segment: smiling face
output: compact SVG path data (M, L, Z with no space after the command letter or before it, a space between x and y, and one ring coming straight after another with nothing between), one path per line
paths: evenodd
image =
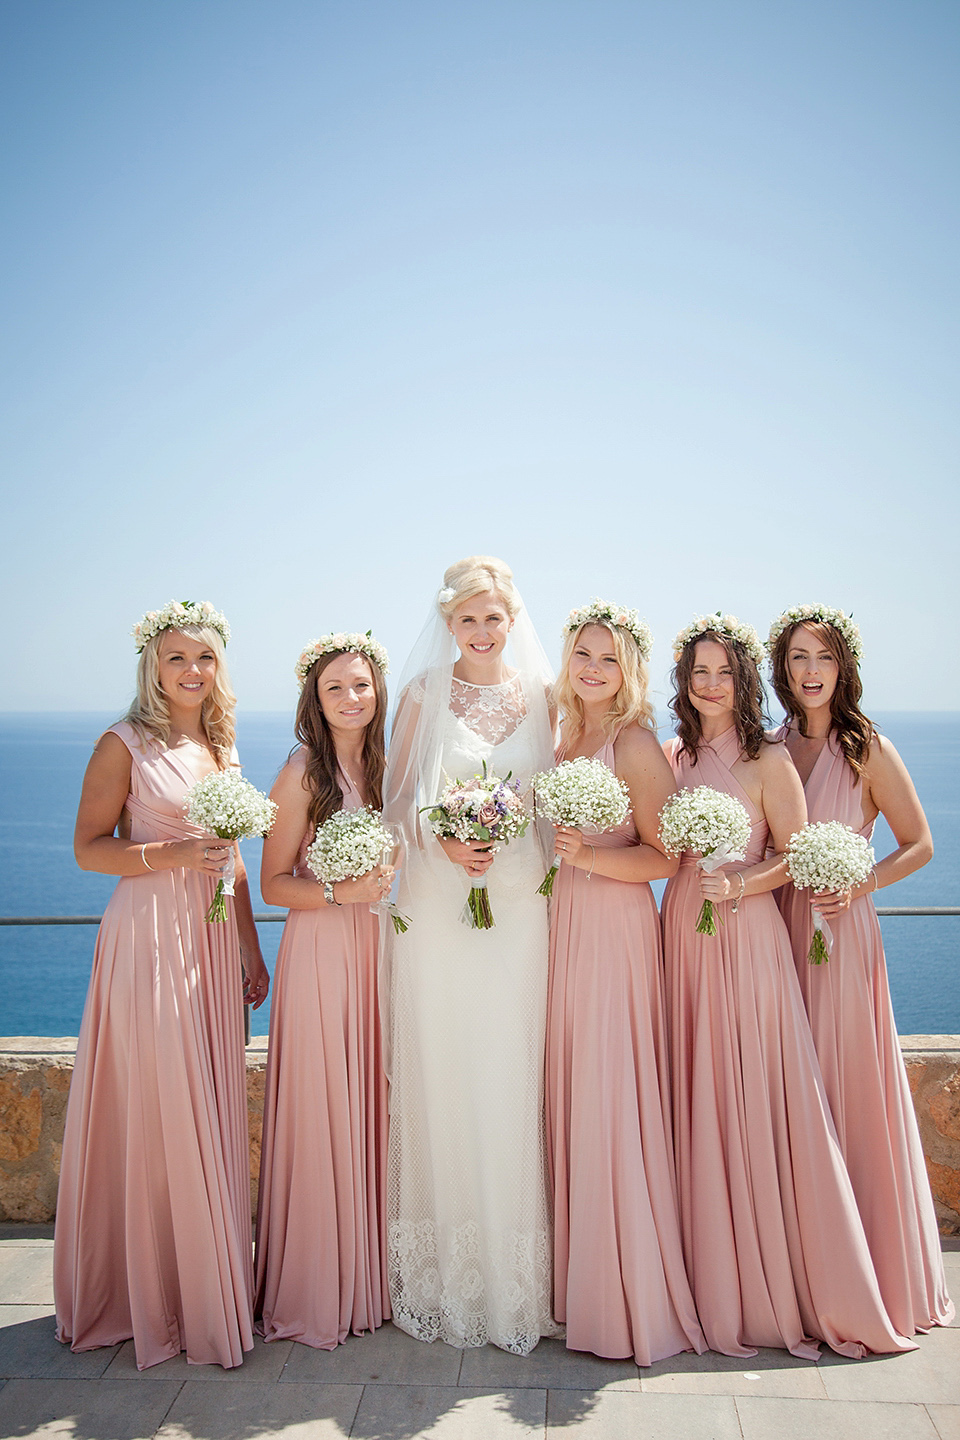
M567 673L571 688L585 706L610 705L623 685L623 673L617 657L612 634L605 625L590 624L583 627L577 637L568 661Z
M462 602L456 607L447 623L462 657L474 666L497 666L513 622L501 598L493 591L487 591Z
M157 656L159 686L173 713L180 711L200 711L204 702L213 691L217 670L217 657L209 643L169 628L159 638Z
M330 731L334 736L355 734L366 729L375 716L377 708L377 694L370 663L365 657L355 653L339 653L318 674L316 681L318 698L323 716Z
M715 640L703 639L696 643L688 693L689 701L704 719L714 719L726 715L733 716L735 696L735 678L729 656L724 646Z
M829 647L810 630L800 624L792 632L786 654L786 663L791 693L802 709L808 713L830 705L838 683L839 669L837 660Z

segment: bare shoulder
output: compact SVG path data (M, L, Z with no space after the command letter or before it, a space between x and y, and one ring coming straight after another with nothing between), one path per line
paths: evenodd
M636 722L624 727L616 739L614 748L617 758L646 766L660 763L663 753L655 732Z
M271 790L271 794L276 798L288 798L304 790L304 780L306 773L307 759L305 750L301 745L293 752L280 771Z

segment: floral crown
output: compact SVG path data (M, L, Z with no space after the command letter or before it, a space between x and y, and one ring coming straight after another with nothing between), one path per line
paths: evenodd
M830 625L842 635L855 660L859 662L863 655L863 646L860 631L850 616L841 610L823 605L802 605L792 607L781 614L772 624L766 644L767 651L771 658L777 641L783 632L794 625L812 621Z
M372 637L372 632L368 631L364 634L357 632L343 632L329 633L309 643L302 652L295 667L295 674L301 690L314 663L323 655L341 652L348 653L361 653L377 665L383 675L388 674L388 655L384 647Z
M225 646L229 641L231 631L225 616L208 601L198 602L190 600L180 601L170 600L160 611L148 611L131 631L139 654L150 640L167 628L180 629L188 625L212 628L219 633Z
M650 628L639 616L638 610L611 604L595 597L586 605L571 611L564 623L563 634L570 634L587 624L612 625L628 631L633 637L644 660L649 661L652 652L653 638Z
M754 627L731 614L722 615L719 611L710 615L699 615L684 629L679 632L673 641L674 661L679 661L681 652L687 644L701 635L714 634L724 636L742 647L747 654L759 666L765 658L764 648Z

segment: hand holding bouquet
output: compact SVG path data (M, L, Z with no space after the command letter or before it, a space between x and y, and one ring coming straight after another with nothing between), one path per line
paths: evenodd
M534 813L556 824L599 833L610 830L623 823L629 811L629 794L625 785L604 763L594 758L582 757L560 763L555 769L537 774L533 779ZM562 857L556 855L538 891L542 895L550 897Z
M382 862L385 854L393 853L395 838L381 822L380 813L366 808L340 809L317 828L315 838L306 851L306 863L321 884L363 877ZM380 901L390 916L396 933L406 932L409 923L396 906L388 901Z
M750 833L749 816L744 806L735 797L707 786L700 786L693 790L682 789L668 800L661 811L659 837L667 853L675 856L689 850L699 854L698 869L710 874L727 862L745 859ZM714 936L718 933L713 902L704 898L698 918L696 933Z
M874 863L874 851L864 838L840 821L808 823L791 837L786 853L788 875L798 889L810 888L816 893L847 890L867 880ZM807 959L810 963L819 964L828 961L833 938L829 925L813 904L814 931Z
M220 838L232 841L267 834L272 827L277 811L277 805L234 770L214 771L192 786L184 797L184 810L188 821ZM226 869L218 882L212 903L205 917L207 923L222 923L226 917L225 895L234 895L235 865L234 853L231 849Z
M530 820L519 792L519 782L511 782L509 774L503 779L488 773L485 764L482 772L465 784L459 780L449 782L436 803L426 807L428 821L438 838L490 842L493 850L524 834ZM471 928L490 929L494 923L485 877L471 880L471 888L461 919Z

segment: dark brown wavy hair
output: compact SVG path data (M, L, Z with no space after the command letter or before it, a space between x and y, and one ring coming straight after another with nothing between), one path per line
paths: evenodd
M788 656L793 635L798 628L806 628L832 654L838 665L837 685L830 702L831 723L845 758L858 781L861 777L870 746L876 734L875 726L860 710L862 684L856 659L841 632L828 622L803 620L783 630L777 639L772 654L772 681L775 692L791 723L795 722L801 735L806 736L806 714L793 692L790 682Z
M689 755L692 766L697 764L697 748L702 740L701 717L689 698L697 642L702 640L715 641L725 649L733 674L734 684L734 720L742 753L751 759L756 759L763 743L769 743L764 729L771 723L765 712L766 697L757 665L741 644L726 635L708 630L692 638L682 649L672 672L674 693L669 704L677 720L677 734L681 742L680 751Z
M295 721L295 734L307 757L303 783L310 796L308 815L309 828L313 830L342 808L343 800L334 741L322 710L318 693L318 680L330 663L340 655L358 653L350 651L334 651L320 656L308 672L298 704ZM382 786L386 763L384 738L387 707L386 683L380 668L364 654L360 656L369 666L375 689L377 703L374 715L365 731L362 761L369 802L378 810L382 805Z

